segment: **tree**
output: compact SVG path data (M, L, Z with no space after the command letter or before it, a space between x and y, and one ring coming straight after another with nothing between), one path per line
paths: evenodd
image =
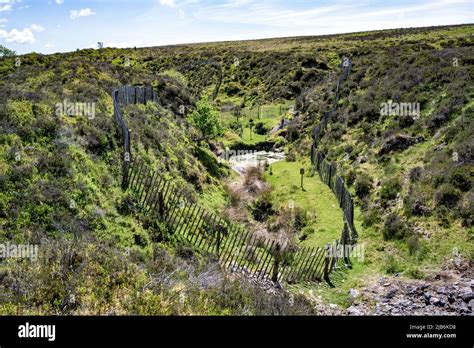
M209 140L214 139L218 136L222 134L223 130L218 111L213 107L213 105L206 100L202 99L196 103L196 109L191 113L190 118L191 123L201 132L202 136L199 140Z
M0 46L0 57L11 57L16 55L16 52L9 49L1 45Z

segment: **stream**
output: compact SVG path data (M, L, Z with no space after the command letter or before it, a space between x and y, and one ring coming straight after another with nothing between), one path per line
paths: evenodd
M242 150L226 150L226 157L232 169L241 175L244 173L247 168L262 165L266 162L269 164L285 159L285 154L282 150L280 151L276 151L272 150L270 151Z

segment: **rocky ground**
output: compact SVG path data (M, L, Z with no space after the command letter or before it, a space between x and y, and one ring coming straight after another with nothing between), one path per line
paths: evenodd
M464 262L457 265L452 264L432 274L425 280L411 280L395 276L375 278L360 290L350 289L349 294L353 304L347 309L345 314L354 315L472 315L474 304L474 283L472 262Z
M335 304L325 302L320 296L316 296L311 290L306 293L313 303L318 312L322 315L445 315L473 315L474 299L474 282L472 262L465 262L456 265L452 264L440 270L434 272L424 280L414 280L396 276L373 277L367 280L365 286L359 289L350 289L348 294L351 304L347 309ZM266 288L270 287L266 283Z

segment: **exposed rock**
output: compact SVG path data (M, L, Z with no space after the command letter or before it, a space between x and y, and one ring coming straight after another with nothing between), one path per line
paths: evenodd
M385 298L388 299L390 299L394 297L398 290L398 288L397 287L393 287L395 288L391 288L385 295Z
M365 314L355 305L351 305L347 310L348 314L350 315L354 315L359 316Z
M474 295L471 289L466 287L462 289L461 296L462 300L467 303L474 299Z
M430 300L432 295L429 293L424 293L423 297L424 297L425 304L428 305L430 304Z
M424 138L420 136L418 137L411 137L406 135L398 134L400 135L395 135L389 138L384 142L380 151L379 150L379 155L387 154L391 152L404 150L413 145L420 142L424 141Z
M359 292L355 289L351 288L349 291L349 294L351 298L356 298L358 296Z

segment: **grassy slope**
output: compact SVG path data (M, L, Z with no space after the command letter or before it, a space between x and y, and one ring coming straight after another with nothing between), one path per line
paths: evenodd
M287 207L291 199L294 203L295 207L304 209L309 217L307 227L314 227L314 232L310 234L306 240L300 243L301 246L323 246L327 243L331 243L335 240L340 238L340 234L343 226L342 213L338 206L337 200L331 190L320 180L318 175L309 176L309 167L307 162L290 162L283 161L272 164L272 175L267 171L265 177L268 182L272 185L272 198L276 206L285 205ZM305 168L306 172L303 183L304 191L300 188L300 168Z
M56 241L65 245L76 239L87 241L74 254L67 250L55 253L50 264L40 264L34 270L25 264L2 263L1 285L4 295L0 303L1 313L60 313L60 303L70 292L82 299L77 313L109 313L114 311L132 313L228 313L237 310L235 304L221 303L213 296L208 297L213 305L209 307L192 303L184 310L175 306L176 289L144 291L144 286L165 266L172 270L180 268L162 259L160 266L147 264L152 250L146 218L122 212L125 195L119 190L120 170L117 164L120 157L120 146L115 136L110 93L114 87L126 83L157 82L157 73L172 69L179 70L186 76L187 87L195 94L210 93L215 80L214 71L204 68L193 70L180 69L187 62L214 57L222 63L225 77L216 104L222 105L229 101L247 106L258 100L263 104L284 103L314 90L303 107L298 139L288 147L289 151L306 157L309 152L309 131L321 112L331 101L325 99L334 83L332 77L343 55L352 55L355 65L341 99L341 113L350 117L365 114L352 109L354 105L374 104L393 96L382 95L381 91L397 92L402 84L376 87L382 81L397 80L404 72L427 65L426 76L435 76L441 83L425 83L433 107L422 108L422 119L431 117L442 100L452 100L459 87L451 82L469 77L472 26L373 32L323 37L290 38L228 43L216 43L153 48L88 50L47 56L32 54L22 56L22 66L17 70L12 59L0 59L1 183L0 205L1 241L45 243ZM362 226L367 210L360 199L356 208L356 220L361 242L366 244L366 259L347 274L347 281L337 290L323 294L329 298L340 296L338 301L344 302L348 287L358 287L368 275L398 270L409 276L439 265L450 255L454 246L471 259L473 254L472 230L461 226L460 218L433 214L422 217L410 217L410 223L431 231L431 238L420 240L420 246L415 253L408 253L406 241L385 241L381 234L383 220L369 226ZM218 210L226 203L208 155L197 158L191 143L175 124L175 114L163 119L165 126L160 128L153 122L137 123L136 152L154 164L164 166L167 175L195 192L200 200ZM390 162L379 162L376 154L384 132L392 128L398 131L397 124L388 120L363 122L351 127L338 138L333 133L325 141L330 157L342 164L345 174L351 166L343 151L349 145L355 147L352 156L368 155L369 160L355 169L382 181L395 174L401 179L414 164L427 164L433 156L430 150L447 142L447 156L464 140L444 140L449 132L456 134L462 129L458 112L437 137L425 131L426 141L390 158ZM297 204L316 207L316 231L305 244L314 242L320 229L331 241L338 210L324 211L333 205L314 198L306 199L297 191L290 197L283 187L290 187L289 180L299 182L299 163L283 162L274 166L274 172L275 200L283 203L292 197ZM54 115L54 104L65 99L97 102L97 115L93 121ZM441 51L461 56L463 76L430 65L436 63ZM331 201L330 189L324 189L315 178L304 178L309 189ZM138 110L147 116L142 122L165 113L164 108L158 109ZM62 262L63 254L81 265L76 272ZM159 129L168 129L170 134L158 152L158 143L164 138ZM275 171L280 165L284 171L288 165L291 180ZM368 203L376 202L380 188L375 186ZM426 184L415 195L425 192L433 197L434 191ZM184 89L171 82L172 93L180 94ZM175 247L171 242L161 246L173 255ZM134 251L130 258L123 259L123 253L128 246ZM58 269L65 270L61 279L52 282ZM194 297L207 296L201 289L195 289ZM466 120L473 116L469 108L464 104ZM241 62L238 69L231 67L237 56ZM419 95L401 94L411 101ZM131 67L124 67L125 58L130 58ZM383 217L383 210L369 209ZM190 286L184 277L176 281ZM413 86L402 93L408 93L419 87ZM15 161L15 153L20 153L21 161ZM29 283L38 285L34 291L29 288ZM414 76L406 75L403 80L411 81ZM387 73L393 78L388 80L381 78ZM440 163L448 163L444 157L439 157ZM417 129L409 129L410 134L416 135ZM403 186L403 194L408 192L409 186ZM169 158L168 166L164 165L164 157ZM229 95L230 87L238 94ZM77 206L71 209L71 198ZM442 166L439 172L450 171Z

